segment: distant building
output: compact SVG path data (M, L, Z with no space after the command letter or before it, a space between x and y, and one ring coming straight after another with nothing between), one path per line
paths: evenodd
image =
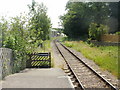
M60 33L62 32L54 29L51 29L50 36L51 37L57 37L60 36L65 37L67 36L63 33Z
M52 29L51 30L50 37L55 37L60 36L60 32L56 30Z

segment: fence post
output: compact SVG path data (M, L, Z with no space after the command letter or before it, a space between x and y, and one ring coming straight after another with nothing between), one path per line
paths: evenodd
M51 66L51 53L49 52L50 64L50 68Z

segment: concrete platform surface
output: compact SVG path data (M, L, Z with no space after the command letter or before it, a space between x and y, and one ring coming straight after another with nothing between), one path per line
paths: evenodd
M52 68L50 69L35 69L31 68L33 69L26 69L19 73L13 74L6 77L4 81L2 81L2 88L73 88L73 86L69 78L63 71L64 70Z

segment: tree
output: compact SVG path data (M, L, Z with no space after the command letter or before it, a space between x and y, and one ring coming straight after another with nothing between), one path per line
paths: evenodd
M33 0L32 5L29 5L30 13L29 12L29 17L21 15L21 16L12 17L10 20L5 20L3 17L0 21L0 30L3 30L0 33L0 34L2 33L2 37L0 37L1 40L0 43L2 43L2 47L8 48L12 49L13 53L13 61L14 59L13 66L13 73L16 72L18 72L26 67L27 53L34 51L35 48L37 43L42 41L43 40L49 39L49 29L51 25L50 22L50 20L47 15L47 8L42 4L40 5L34 1ZM28 42L30 41L28 40L32 40L32 44Z
M26 46L27 42L25 34L26 32L25 23L26 21L22 16L18 17L19 16L12 18L8 21L3 18L2 19L0 23L1 27L0 27L2 30L3 34L2 36L3 40L2 43L3 41L2 47L8 48L12 49L13 53L14 64L13 65L13 73L23 69L24 69L26 65L25 61L26 63L26 52L27 54Z
M43 41L49 39L49 34L51 25L50 20L50 19L47 15L47 8L42 4L44 3L40 4L39 4L33 0L32 3L32 5L28 5L29 7L30 12L29 13L29 17L30 21L29 19L29 24L30 28L29 26L30 39L32 40L32 43L34 43L38 41Z
M109 26L101 24L98 26L99 25L95 23L91 23L90 25L89 32L89 38L93 40L97 40L100 41L101 39L101 35L108 33L109 28L107 27Z
M2 28L1 30L2 26L1 28L2 24L0 22L0 47L2 47Z
M118 30L119 24L118 26L119 22L118 20L120 19L118 19L120 15L118 15L119 13L119 4L120 2L110 2L109 5L110 15L107 23L110 28L110 29L109 33L114 33L118 31Z
M66 9L68 10L67 14L65 14L65 15L60 17L61 20L63 21L62 24L64 28L64 33L68 36L74 38L76 38L82 35L87 34L87 26L88 28L87 22L83 22L89 17L86 17L85 13L84 9L85 11L85 4L83 3L69 3L66 5Z
M83 2L71 2L69 1L66 6L67 13L64 15L60 17L62 25L64 28L64 32L68 37L75 38L79 38L81 36L88 35L88 29L90 24L92 23L96 23L100 25L101 24L105 24L108 18L109 14L109 8L108 3L96 2L97 3L91 2L87 3Z
M3 41L4 41L6 37L5 36L7 35L8 23L8 22L3 16L0 21L1 21L0 24L0 39L1 41L0 42L2 47L4 45Z
M118 30L119 32L118 32L120 36L120 12L119 13L120 7L120 0L118 3ZM119 46L118 45L118 55L120 52ZM119 74L118 72L119 76L120 74L120 69L118 69ZM118 58L119 60L119 55ZM119 37L119 39L120 39L120 38Z

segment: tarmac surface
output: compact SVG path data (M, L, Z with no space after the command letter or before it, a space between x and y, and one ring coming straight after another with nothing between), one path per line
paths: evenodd
M13 74L6 77L5 80L2 81L2 88L13 88L9 90L11 90L15 88L29 88L29 89L24 89L27 90L33 90L31 89L30 88L72 88L68 90L74 90L73 87L73 86L72 82L71 82L69 77L63 72L63 70L58 68L57 70L57 68L43 69L37 69L31 68L33 69L26 69L22 71L19 73Z

